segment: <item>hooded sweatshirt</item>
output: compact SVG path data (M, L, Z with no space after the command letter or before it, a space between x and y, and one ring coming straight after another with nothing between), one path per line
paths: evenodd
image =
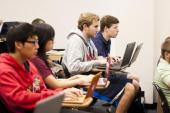
M97 55L97 50L92 40L90 39L85 38L82 33L83 32L78 29L75 30L70 32L67 37L68 39L67 48L66 46L65 53L63 59L63 63L64 63L68 70L71 74L78 74L91 71L94 65L98 65L98 62L96 61Z
M1 66L0 74L0 101L4 102L3 103L10 112L11 113L24 113L26 112L34 109L36 102L51 95L56 94L56 92L60 92L61 90L62 89L52 90L47 89L42 79L34 65L29 61L28 60L25 66L24 64L22 65L17 63L15 59L8 54L6 53L4 53L0 55L0 68Z

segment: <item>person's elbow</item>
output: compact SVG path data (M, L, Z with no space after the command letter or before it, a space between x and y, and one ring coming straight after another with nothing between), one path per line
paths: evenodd
M167 85L170 89L170 81Z
M69 73L74 74L78 74L79 72L79 66L76 66L72 64L73 65L69 65L68 68Z

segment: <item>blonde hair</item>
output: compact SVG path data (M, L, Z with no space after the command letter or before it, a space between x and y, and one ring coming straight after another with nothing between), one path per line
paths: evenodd
M78 30L79 28L82 32L83 28L83 25L86 24L88 26L92 25L93 21L99 21L100 20L99 16L93 13L85 12L87 13L81 13L79 17L78 24Z

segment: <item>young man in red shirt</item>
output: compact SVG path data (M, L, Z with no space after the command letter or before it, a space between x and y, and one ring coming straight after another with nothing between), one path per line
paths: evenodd
M11 29L9 31L7 35L7 41L9 52L10 53L2 53L0 56L0 65L1 69L0 72L0 100L7 109L8 106L8 112L13 113L22 113L31 112L34 108L36 104L36 102L51 95L57 94L61 92L65 92L65 98L73 98L73 99L80 95L80 93L78 89L72 88L64 90L60 88L58 88L54 90L47 89L42 79L34 65L29 61L30 58L36 55L37 51L39 47L38 42L38 38L34 30L33 26L27 23L22 23L22 24L15 26Z

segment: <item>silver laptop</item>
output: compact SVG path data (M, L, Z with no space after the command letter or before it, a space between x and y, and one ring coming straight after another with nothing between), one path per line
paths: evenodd
M136 48L134 53L129 64L129 66L136 61L137 58L141 49L143 45L143 43L140 43Z
M113 70L118 70L118 71L123 69L129 66L129 64L131 60L132 54L135 47L136 42L132 42L127 44L126 48L122 61L118 62L120 63L112 64L110 67L110 69Z
M60 111L63 99L64 99L64 94L62 93L63 94L54 95L46 98L37 102L36 106L33 113L60 113Z

